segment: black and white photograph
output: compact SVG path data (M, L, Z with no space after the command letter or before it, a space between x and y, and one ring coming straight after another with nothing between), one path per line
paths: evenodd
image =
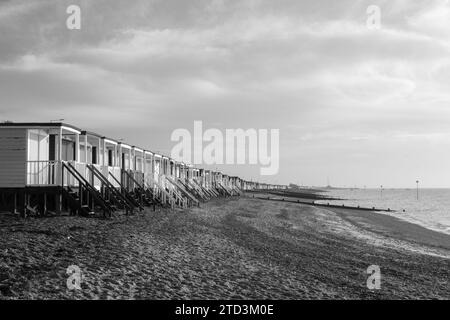
M0 0L0 308L9 301L48 300L121 300L159 303L166 318L180 319L249 316L253 319L282 318L284 302L295 305L305 300L450 300L450 0L279 0Z

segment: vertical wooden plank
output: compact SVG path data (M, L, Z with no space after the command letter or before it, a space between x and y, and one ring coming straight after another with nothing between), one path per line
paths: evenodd
M27 202L27 195L26 191L23 191L22 196L22 202L23 206L22 211L22 217L25 218L26 218L26 212L28 203Z
M75 143L74 160L76 162L80 162L80 139L79 134L75 134Z
M84 163L88 164L88 138L86 132L84 135L84 146L85 152Z
M13 211L14 209L13 213L16 214L17 214L18 197L17 192L16 191L15 193L14 191L14 207Z
M43 194L43 212L45 216L47 213L47 194L45 191Z
M113 166L117 167L118 165L118 156L117 152L118 150L117 145L114 145L114 153L113 162Z
M101 138L98 138L97 141L97 151L96 149L97 155L97 159L96 163L99 164L103 163L102 162L102 160L100 156L101 156Z
M134 169L132 165L133 164L132 149L129 149L129 169L132 170Z
M106 158L107 152L106 147L106 143L105 139L102 139L102 165L105 166L106 164Z
M58 152L57 155L57 159L58 161L62 161L62 128L59 128L59 132L57 136L57 148Z

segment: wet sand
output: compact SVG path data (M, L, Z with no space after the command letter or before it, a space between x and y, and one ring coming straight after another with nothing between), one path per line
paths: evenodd
M163 210L105 220L74 217L58 217L21 220L13 216L0 214L0 299L259 299L450 299L450 243L448 235L437 233L383 214L335 209L334 211L303 205L246 198L215 199L199 208L173 211ZM68 290L66 283L67 279L66 268L76 264L82 272L81 290ZM381 269L381 289L373 291L367 288L367 267L377 264Z

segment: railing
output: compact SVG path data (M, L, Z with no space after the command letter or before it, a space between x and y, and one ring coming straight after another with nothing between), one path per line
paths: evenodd
M108 215L111 216L113 209L109 203L104 199L101 193L88 182L85 178L71 162L67 161L63 161L61 164L62 178L62 185L66 185L64 179L66 178L77 181L76 184L79 189L78 193L79 197L79 203L80 209L83 205L89 206L89 198L83 197L83 190L88 191L88 197L90 196L92 201L92 209L95 205L94 202L102 207L104 211L104 215ZM84 168L86 175L87 166L84 164L78 168ZM67 184L72 186L74 184Z
M79 185L79 180L77 176L77 178L67 170L62 170L61 174L62 176L63 185L65 186L69 186L78 187ZM76 171L79 175L79 176L85 180L89 180L88 176L86 172L86 164L73 161L64 161L64 163L70 164Z
M139 184L137 185L143 186L144 184L144 173L140 171L133 171L133 176L134 180Z
M195 205L199 206L199 202L198 199L193 196L185 187L183 181L185 181L185 179L183 178L179 178L175 180L173 180L169 178L166 179L168 179L173 183L175 183L180 190L181 190L182 194L187 196L186 201L186 205L188 202L188 197L194 205Z
M144 177L143 173L139 173L135 174L135 172L131 170L122 170L122 176L123 174L122 182L127 191L132 191L136 189L144 189L143 182L144 184ZM137 178L138 180L135 179Z
M144 185L148 188L152 188L153 198L158 198L164 204L169 203L172 209L175 205L175 200L172 194L166 190L165 175L160 175L156 174L148 174L144 175Z
M167 188L165 179L165 175L161 174L163 175L159 175L157 182L159 186L160 186L164 189L166 189Z
M109 175L107 171L104 175L108 177L108 179L112 185L114 185L116 188L121 187L119 181L121 181L121 168L119 167L104 167L109 171Z
M39 186L42 185L58 185L60 182L59 171L60 173L60 166L59 162L55 161L27 161L27 185Z
M108 176L104 176L102 172L98 168L98 166L92 165L87 165L87 169L91 172L93 176L100 180L105 193L109 193L114 197L108 197L109 200L113 199L114 202L120 206L123 206L125 209L127 214L132 211L135 204L130 201L124 194L109 181L109 176L114 180L115 178L109 174L108 170L104 170L108 173Z
M72 186L77 187L79 184L79 180L75 179L73 175L69 174L67 170L63 172L61 168L61 161L27 161L27 186L60 186L62 181L64 182L64 186ZM91 183L97 189L101 187L101 182L96 176L92 177L90 173L87 170L86 165L87 164L73 161L63 161L66 163L70 163L79 174L83 178ZM111 167L98 165L94 165L96 169L100 171L105 177L108 177L108 171L111 172L120 182L121 170L119 167ZM110 176L109 181L116 187L120 186Z
M168 187L169 193L178 203L181 207L186 208L187 206L187 201L179 191L178 188L179 188L177 185L170 177L166 176L165 175L166 185L167 189Z
M66 171L61 170L61 161L27 161L27 186L60 186L62 180L65 186L72 186L77 187L80 181ZM219 181L213 182L204 181L201 177L192 177L194 178L184 180L189 188L195 190L203 198L208 198L212 195L216 196L218 195L214 188L216 187L229 193L242 193L243 190L254 190L255 186L247 184L235 185L229 181L223 181L221 184ZM166 176L155 173L150 173L144 174L140 172L129 172L130 178L130 186L138 187L149 186L155 193L162 194L161 190L165 190L167 194L175 188L166 181ZM103 174L114 187L121 188L121 168L96 165L92 165ZM101 181L87 171L86 164L73 161L65 161L65 163L70 163L83 179L88 180L98 191L101 185Z
M88 169L86 165L85 164L84 168L81 166L76 166L77 169L86 179L87 180L98 190L101 188L102 182L96 175L92 173L92 171ZM95 164L91 165L97 170L102 173L104 172L103 167L103 166Z
M205 194L204 190L203 189L198 183L195 178L191 180L187 180L187 182L190 187L195 189L196 191L200 196L203 200L208 200L209 196Z

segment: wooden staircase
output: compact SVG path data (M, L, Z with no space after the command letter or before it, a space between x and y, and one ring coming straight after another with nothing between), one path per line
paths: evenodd
M164 180L165 178L165 184L164 182L167 191L171 197L175 200L175 204L182 208L187 208L188 206L187 200L181 193L179 188L175 182L167 176L163 176Z
M68 209L71 214L77 214L83 216L91 216L95 214L96 210L101 210L104 217L111 217L112 214L116 209L109 200L105 199L101 193L93 186L68 162L62 162L61 169L62 167L62 198L66 201ZM67 175L77 182L77 186L64 186L64 177Z
M204 201L208 201L210 198L211 197L207 194L206 194L204 189L198 183L195 179L191 179L193 180L189 180L188 183L192 188L196 190L196 191L199 195Z
M101 183L100 191L103 196L108 200L116 207L122 210L125 210L125 214L133 213L135 208L139 208L139 204L135 203L127 194L120 191L92 164L88 164L87 167L91 175L91 181L93 181L95 176ZM113 175L110 176L114 177Z
M222 183L218 182L217 181L216 185L223 195L227 196L231 196L233 195L230 189L229 191L228 188L224 187Z
M187 197L188 201L188 203L191 207L193 205L196 206L200 206L200 202L189 190L183 182L183 178L179 178L174 181L183 194Z
M153 196L153 200L161 205L161 206L173 209L175 206L175 201L171 195L160 185L152 180L151 185L145 184L145 186L147 190L151 190L151 195Z
M145 181L142 184L137 181L130 172L126 170L122 170L122 179L123 185L125 190L134 201L139 204L140 210L143 210L144 206L153 206L154 210L157 203L153 198L153 194L148 192L145 187Z
M117 179L110 171L109 173L109 177L110 177L118 184L120 191L120 192L127 201L135 208L143 209L143 208L139 202L135 199L135 195L132 193L128 192L127 188L119 181Z

